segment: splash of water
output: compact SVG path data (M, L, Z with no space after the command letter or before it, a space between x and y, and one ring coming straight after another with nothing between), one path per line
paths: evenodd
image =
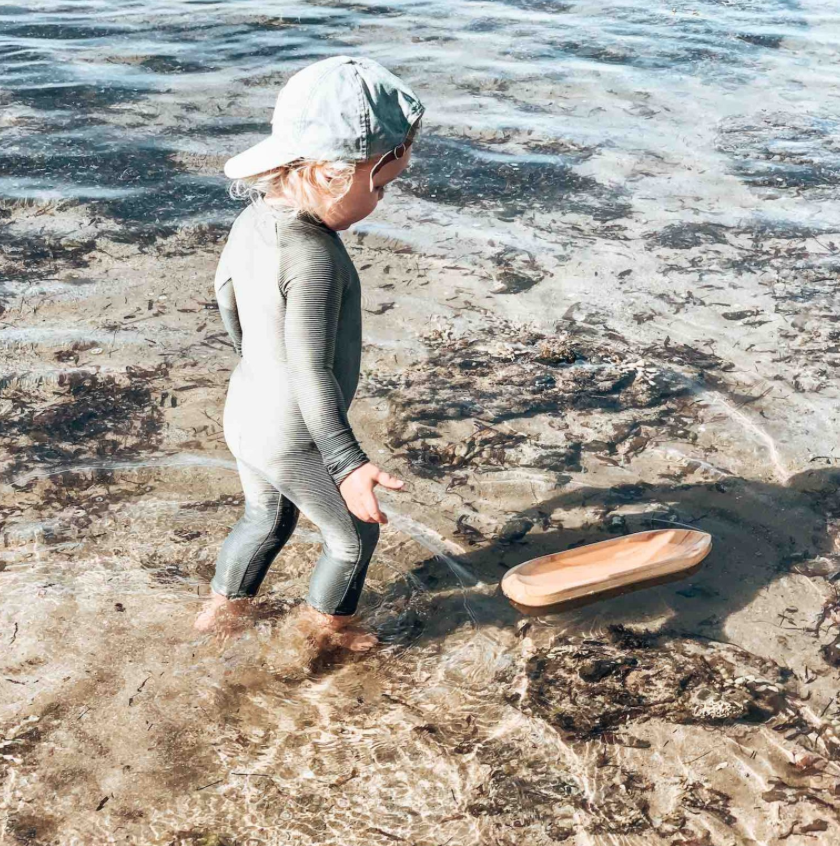
M469 602L468 589L485 587L483 583L468 569L452 555L463 555L463 551L458 545L448 541L432 529L409 516L393 510L390 505L387 514L390 525L409 536L419 544L433 554L435 558L443 561L458 581L465 610L474 625L478 627L478 621L474 611Z

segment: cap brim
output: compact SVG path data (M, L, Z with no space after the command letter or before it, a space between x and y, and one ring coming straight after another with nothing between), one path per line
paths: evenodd
M224 173L229 178L234 179L252 176L288 163L300 157L300 153L290 150L284 146L272 135L227 160L224 165Z

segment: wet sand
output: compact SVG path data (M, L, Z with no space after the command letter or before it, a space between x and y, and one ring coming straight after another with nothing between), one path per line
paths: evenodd
M433 17L404 3L338 5L322 0L284 18L262 4L145 4L94 22L87 12L6 10L9 74L0 112L0 462L0 844L6 845L264 846L310 844L731 846L836 844L840 835L840 593L838 408L840 229L835 12L821 0L612 6L609 10L551 2L434 5ZM383 641L376 653L308 662L287 621L306 590L320 536L305 518L271 570L244 636L221 641L192 632L222 539L242 512L241 490L220 427L226 384L236 359L214 305L212 277L235 207L220 176L224 158L262 137L276 88L300 63L332 52L369 51L410 82L431 107L410 168L374 215L342 235L364 281L364 369L350 418L369 456L409 484L381 498L389 518L370 572L362 613ZM519 613L499 593L507 568L551 551L672 524L712 533L713 553L686 579L537 618ZM56 80L28 57L46 43Z
M668 298L647 297L659 316L628 332L611 328L608 303L539 310L490 287L492 257L463 268L376 234L342 234L365 281L364 375L350 417L371 457L409 482L406 491L381 497L391 518L372 567L363 613L384 640L376 655L301 666L284 624L288 610L304 596L319 535L306 521L276 562L260 597L257 622L243 637L219 643L190 631L221 540L241 511L241 495L220 428L226 381L236 362L213 305L212 276L221 242L199 229L140 247L99 238L82 266L72 257L7 305L3 318L3 635L4 836L9 843L482 843L623 842L654 843L831 842L838 832L837 571L838 471L805 438L776 439L784 421L835 396L833 379L821 392L797 393L789 361L773 364L766 326L753 319L710 321L710 308L673 282ZM697 526L715 537L712 554L690 579L536 619L513 610L497 590L505 568L555 549L668 524ZM719 343L686 344L660 316L669 310ZM79 210L17 205L14 220L66 218ZM818 251L816 242L802 238L798 249ZM519 320L518 307L544 319ZM770 297L759 283L750 298Z

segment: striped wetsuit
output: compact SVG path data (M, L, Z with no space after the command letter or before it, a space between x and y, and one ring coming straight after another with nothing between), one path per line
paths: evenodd
M317 218L302 212L291 213L258 201L244 209L234 222L219 261L215 279L216 295L224 325L241 358L231 377L224 413L224 430L227 444L237 461L245 497L245 511L221 547L211 585L214 591L232 598L255 595L271 563L293 532L300 511L319 528L324 543L311 579L307 602L328 614L352 614L356 609L368 565L379 538L379 524L362 521L349 511L337 487L349 473L369 460L354 436L346 415L358 384L361 353L361 288L358 274L338 233Z

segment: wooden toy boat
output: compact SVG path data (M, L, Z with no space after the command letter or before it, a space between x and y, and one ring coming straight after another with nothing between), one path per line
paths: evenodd
M501 582L502 591L515 605L527 608L543 608L603 593L614 594L618 589L652 585L682 577L694 571L711 550L711 535L700 531L677 529L664 529L640 532L539 557L519 564L507 572Z

